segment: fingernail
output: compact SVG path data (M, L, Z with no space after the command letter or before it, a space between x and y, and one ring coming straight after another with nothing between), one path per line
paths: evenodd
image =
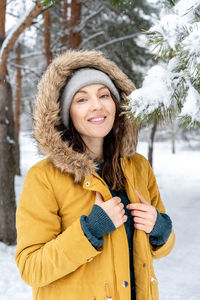
M129 209L129 205L127 205L126 208Z

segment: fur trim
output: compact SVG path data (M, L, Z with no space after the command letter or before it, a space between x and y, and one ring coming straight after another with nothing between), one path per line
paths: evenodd
M102 52L92 51L77 51L69 50L55 59L44 74L38 86L38 92L36 101L34 114L35 128L35 137L38 143L40 152L45 155L47 155L54 165L62 171L72 175L77 183L93 173L96 169L96 166L93 160L86 154L81 154L76 152L65 142L61 138L60 133L54 127L62 123L61 118L59 114L60 109L58 101L57 101L60 95L60 89L64 86L67 79L75 69L83 67L89 67L96 68L108 74L108 76L112 79L119 91L129 95L135 88L134 84L127 77L114 63L102 56ZM128 117L126 120L126 131L122 141L121 152L121 156L127 157L131 157L135 152L137 133L137 126Z

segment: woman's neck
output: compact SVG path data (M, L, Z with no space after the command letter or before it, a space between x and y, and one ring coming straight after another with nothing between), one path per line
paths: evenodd
M103 161L103 145L104 139L96 138L82 137L87 147L87 152L92 159L95 159L99 161Z

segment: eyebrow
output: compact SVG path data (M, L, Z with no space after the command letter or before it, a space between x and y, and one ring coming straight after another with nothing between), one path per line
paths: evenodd
M81 89L79 91L78 90L76 94L80 93L84 93L87 94L88 92ZM106 87L101 87L97 90L99 91L103 89L106 89L110 90Z

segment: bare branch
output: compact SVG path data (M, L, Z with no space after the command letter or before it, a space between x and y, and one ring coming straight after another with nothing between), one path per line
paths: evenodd
M31 52L33 53L29 53L22 55L21 54L21 59L24 59L32 57L41 56L46 54L43 52ZM8 59L8 63L12 63L13 60L16 60L16 56L11 57L13 58Z
M120 41L133 38L139 35L137 34L133 34L125 36L118 38L114 39L105 43L94 48L94 50L98 50L104 48Z
M36 2L36 4L33 4L30 8L26 13L12 29L4 41L1 48L0 55L0 82L4 80L6 75L6 67L7 61L9 54L13 48L14 45L19 36L25 29L31 25L33 19L38 16L38 15L41 11L43 7L43 6L40 2Z
M14 14L11 12L6 12L6 14L18 19L19 19L19 16Z
M41 73L43 69L41 68L36 67L38 68L32 68L21 65L14 63L10 63L10 67L11 66L22 69L22 70L29 71L29 72L34 74L35 75L39 78L41 77L41 74L38 72L41 71Z
M83 30L87 22L91 19L97 15L103 10L104 10L104 7L101 6L98 10L94 12L84 19L84 23L83 21L79 26L77 26L75 31L77 32L78 30L78 32Z
M80 46L79 45L79 49L83 49L85 44L87 44L90 40L94 39L99 36L102 35L106 34L105 33L104 31L99 31L101 32L98 32L90 36L82 42Z

